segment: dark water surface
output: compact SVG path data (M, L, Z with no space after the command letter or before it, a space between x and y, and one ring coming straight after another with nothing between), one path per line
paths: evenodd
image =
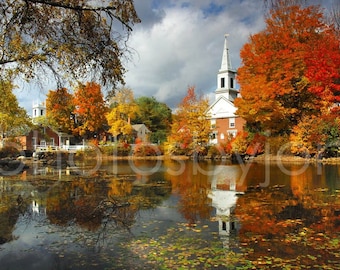
M304 164L266 164L248 163L235 166L226 162L158 161L114 161L91 164L78 164L77 168L58 170L36 164L20 176L0 176L0 269L216 269L254 269L258 268L295 269L303 268L324 269L340 269L340 167L336 165Z

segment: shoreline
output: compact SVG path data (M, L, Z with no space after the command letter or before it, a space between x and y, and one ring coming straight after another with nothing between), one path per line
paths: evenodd
M286 155L262 154L254 157L252 156L247 159L243 162L254 162L263 163L267 162L284 163L307 163L336 164L340 164L340 157L324 158L320 159L312 158L305 158L296 156ZM178 160L182 161L191 160L193 159L189 156L180 155L176 156L167 155L149 156L117 156L111 155L104 154L97 156L73 157L77 160L93 160L97 159L106 160L152 160ZM36 160L33 158L22 158L19 160L28 165L34 162L40 162L43 160ZM203 158L202 161L208 161L206 160L217 161L221 161L232 160L223 156L218 158Z
M284 155L263 154L256 157L251 158L252 161L259 162L264 162L271 161L283 163L310 163L310 164L314 163L331 164L340 164L340 157L323 158L319 159L313 157L311 158L306 158L297 156L285 155Z
M324 158L320 159L312 158L307 158L296 156L286 155L262 154L255 157L251 157L244 162L264 162L271 161L269 162L292 163L311 163L336 164L340 164L340 157ZM108 155L104 154L100 157L104 160L191 160L193 159L189 156L180 155L176 156L167 155L149 156L120 156ZM231 160L230 158L222 157L217 158L203 158L202 160L209 160L220 161ZM84 159L94 159L97 157L88 157L88 156Z

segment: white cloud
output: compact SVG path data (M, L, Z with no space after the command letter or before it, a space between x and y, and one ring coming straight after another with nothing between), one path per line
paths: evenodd
M258 31L263 27L262 11L254 4L247 4L244 8L242 3L235 1L218 1L225 5L224 10L210 13L204 12L208 6L206 1L196 1L185 6L182 2L176 1L174 5L168 5L171 7L163 7L161 11L153 11L162 14L162 19L158 19L153 24L148 21L148 27L143 26L143 13L139 13L142 20L141 24L133 33L129 45L138 53L133 62L128 64L128 71L126 75L126 83L134 92L136 96L153 96L158 100L166 103L173 108L178 104L185 95L188 86L195 86L198 93L211 94L215 89L217 72L220 67L225 33L230 33L229 44L231 56L234 67L238 67L240 62L239 57L239 50L246 41L249 35Z

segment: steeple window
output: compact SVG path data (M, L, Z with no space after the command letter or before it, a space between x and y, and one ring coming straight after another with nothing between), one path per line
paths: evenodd
M225 88L225 78L221 78L221 88Z
M234 79L232 78L230 78L230 88L234 88Z

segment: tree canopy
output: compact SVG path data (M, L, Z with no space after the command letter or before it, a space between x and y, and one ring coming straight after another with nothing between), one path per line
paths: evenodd
M90 138L104 131L107 126L106 115L108 109L106 106L105 101L102 94L100 85L93 82L89 82L84 85L80 83L75 92L73 102L75 108L73 113L75 125L73 132L78 135L83 136Z
M170 131L170 127L172 122L172 113L170 108L164 103L159 102L153 97L147 97L143 96L136 99L136 103L138 107L137 115L132 121L133 123L138 124L144 123L150 130L152 132L149 138L151 142L156 143L165 141L167 136Z
M66 133L72 133L75 126L74 120L71 116L75 109L75 106L73 100L73 95L68 92L66 88L61 88L54 91L50 90L47 96L46 103L46 116L50 125L56 130L60 130Z
M290 133L291 129L306 117L310 115L318 115L328 112L335 102L339 102L340 54L339 46L340 42L333 25L326 24L321 9L316 6L303 7L299 5L283 4L271 10L266 20L266 29L250 37L248 42L242 47L241 54L242 64L238 71L238 81L240 85L241 98L235 99L235 104L238 108L237 113L246 120L248 129L255 132L271 131L272 135L277 134ZM297 1L275 1L283 3L296 2Z
M13 93L14 86L11 82L5 81L0 81L0 138L7 136L15 136L22 135L26 132L28 127L31 126L31 122L24 108L20 107L16 97Z
M122 138L130 136L132 134L133 130L131 123L131 119L135 117L138 111L138 107L134 99L133 91L129 88L121 88L116 92L114 97L112 97L111 102L111 108L109 112L106 116L108 123L110 127L109 132L113 134L114 136L123 135Z
M209 139L209 135L211 131L210 126L210 122L208 119L207 111L209 106L209 100L203 96L197 96L195 92L195 88L191 86L192 87L188 87L187 93L179 105L173 117L173 123L171 127L171 133L168 138L169 147L168 151L171 153L182 154L198 153L203 154L205 150Z
M122 57L127 56L128 48L125 42L132 30L133 25L140 22L133 4L133 0L92 1L88 0L70 0L66 1L52 0L5 0L0 3L1 18L0 23L0 76L11 79L15 76L21 74L28 80L45 71L48 75L53 74L60 84L66 76L73 80L79 80L90 75L95 79L99 79L104 84L110 84L114 86L118 83L122 83L125 70L122 64Z

